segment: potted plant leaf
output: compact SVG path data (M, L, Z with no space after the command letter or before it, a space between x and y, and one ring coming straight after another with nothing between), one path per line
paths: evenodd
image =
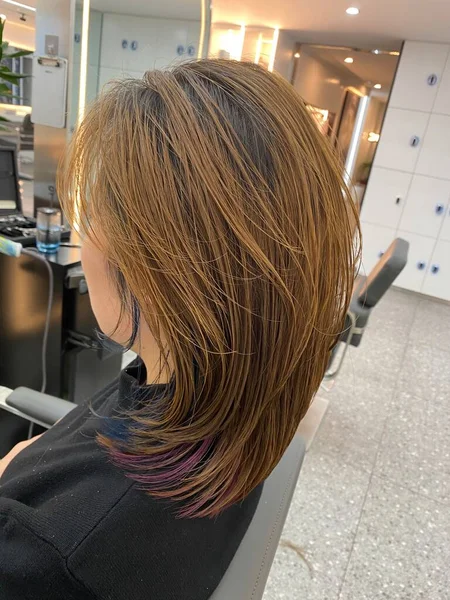
M3 18L0 22L0 96L4 97L13 98L18 97L13 94L8 84L18 85L20 79L27 77L27 75L15 73L6 65L1 62L6 58L18 58L23 56L27 56L33 53L31 50L20 50L10 53L7 52L9 45L9 43L3 40L5 21ZM0 121L7 122L7 118L0 116Z

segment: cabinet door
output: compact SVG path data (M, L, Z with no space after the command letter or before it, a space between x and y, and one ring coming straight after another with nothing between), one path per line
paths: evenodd
M401 57L390 100L390 106L395 107L430 112L436 97L439 83L443 72L450 47L444 44L439 44L415 42L406 42Z
M450 241L450 207L449 205L446 212L444 217L442 229L441 230L439 239L442 240L446 241Z
M392 242L393 242L396 237L396 233L395 229L387 228L364 222L361 223L362 233L362 246L363 250L362 255L362 263L360 269L360 275L368 275Z
M426 294L450 301L450 242L444 241L439 241L436 246L432 256L431 263L422 288L422 292Z
M362 206L361 217L365 222L376 224L396 229L402 213L411 179L411 175L400 171L374 167L371 172Z
M437 113L450 115L450 55L449 55L438 89L434 105L432 109L432 113Z
M435 238L437 237L446 214L450 195L450 181L449 181L417 175L413 178L407 197L404 210L402 214L399 226L402 230Z
M450 116L442 115L432 114L430 118L421 149L416 169L417 173L434 177L440 177L446 179L450 179Z
M428 114L421 112L391 108L387 111L375 157L374 166L388 168L412 173L414 171L421 147L429 116Z
M435 243L434 239L425 237L401 230L399 230L396 237L402 238L408 241L410 244L408 256L408 261L403 271L395 281L395 285L410 290L418 292L421 290L423 282L431 261L431 257Z

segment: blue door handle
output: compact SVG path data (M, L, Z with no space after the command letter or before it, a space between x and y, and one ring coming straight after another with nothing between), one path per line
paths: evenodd
M432 274L436 274L438 273L440 269L439 265L432 265L431 270Z
M442 213L444 210L444 205L442 204L437 204L435 208L435 213L438 215L442 214Z
M422 261L420 261L417 263L417 267L420 271L421 270L425 269L426 265L426 263Z

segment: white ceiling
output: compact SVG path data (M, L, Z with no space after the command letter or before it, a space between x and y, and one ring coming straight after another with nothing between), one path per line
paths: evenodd
M450 42L450 0L275 0L213 0L213 21L273 26L293 31L297 40L302 42L357 46L364 48L381 47L385 49L399 49L401 41L406 39L442 42ZM360 14L354 17L348 16L344 10L350 6L357 6L360 10Z
M7 22L17 24L21 26L35 28L35 12L15 6L1 0L0 1L0 13L4 14L7 18ZM31 6L36 7L36 0L22 0L22 3ZM19 18L23 15L25 18L25 22Z

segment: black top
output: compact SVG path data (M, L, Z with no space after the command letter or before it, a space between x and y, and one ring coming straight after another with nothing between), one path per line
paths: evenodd
M179 519L165 502L153 499L137 489L135 484L108 461L108 457L94 439L100 425L89 406L99 415L112 415L117 407L131 401L138 386L139 360L121 374L120 378L93 399L89 405L79 406L11 462L0 481L0 600L92 600L207 600L219 583L248 527L260 497L261 487L257 488L240 504L227 509L217 518ZM147 386L148 400L159 390L158 386Z

